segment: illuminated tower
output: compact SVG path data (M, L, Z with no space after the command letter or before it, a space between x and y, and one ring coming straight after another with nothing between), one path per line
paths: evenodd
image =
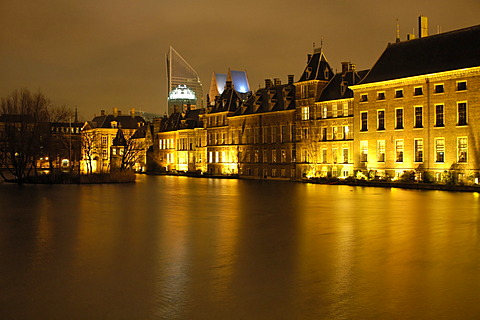
M175 49L171 45L166 58L167 68L168 100L168 113L170 114L175 111L181 112L185 107L185 97L179 98L178 94L180 91L188 94L189 105L191 109L199 108L203 108L203 97L202 84L197 73ZM190 96L193 91L194 97Z

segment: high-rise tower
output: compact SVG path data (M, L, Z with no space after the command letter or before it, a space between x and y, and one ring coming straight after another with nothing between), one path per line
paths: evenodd
M176 111L181 112L189 105L190 109L203 108L203 97L202 84L197 73L181 55L171 46L166 58L167 69L168 99L168 115ZM178 92L189 92L188 99L184 96L179 96ZM189 93L194 92L194 97Z

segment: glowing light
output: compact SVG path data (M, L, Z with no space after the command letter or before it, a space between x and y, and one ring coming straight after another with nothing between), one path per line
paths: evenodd
M185 85L178 85L176 88L171 91L169 95L169 99L174 100L196 100L196 97L194 91L193 91Z

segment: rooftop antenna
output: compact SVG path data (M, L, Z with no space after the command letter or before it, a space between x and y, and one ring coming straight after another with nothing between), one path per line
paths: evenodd
M397 17L396 22L396 41L397 43L400 42L400 33L399 20Z

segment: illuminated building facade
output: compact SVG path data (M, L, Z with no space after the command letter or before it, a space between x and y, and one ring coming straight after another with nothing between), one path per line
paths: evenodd
M189 104L190 109L203 108L203 95L202 84L197 73L179 53L171 46L166 58L168 94L168 114L172 114L174 112L184 112Z
M182 113L176 112L167 117L161 119L157 119L154 125L157 129L157 140L153 142L154 151L153 160L157 168L161 171L201 172L206 172L206 132L203 128L203 124L201 120L201 116L205 110L198 109L194 110L189 109Z
M129 115L122 115L121 111L113 107L113 114L107 114L103 109L100 116L96 116L90 121L85 122L81 131L81 146L82 150L81 173L102 173L110 171L113 141L117 135L119 128L123 131L124 138L128 140L140 128L146 125L146 121L141 117L136 115L134 109L132 108Z
M406 171L418 180L453 182L478 182L480 158L478 157L480 133L477 129L480 125L480 25L441 34L428 36L423 32L418 39L389 44L379 59L365 78L358 84L351 87L354 92L354 127L355 169L369 176L400 178Z

